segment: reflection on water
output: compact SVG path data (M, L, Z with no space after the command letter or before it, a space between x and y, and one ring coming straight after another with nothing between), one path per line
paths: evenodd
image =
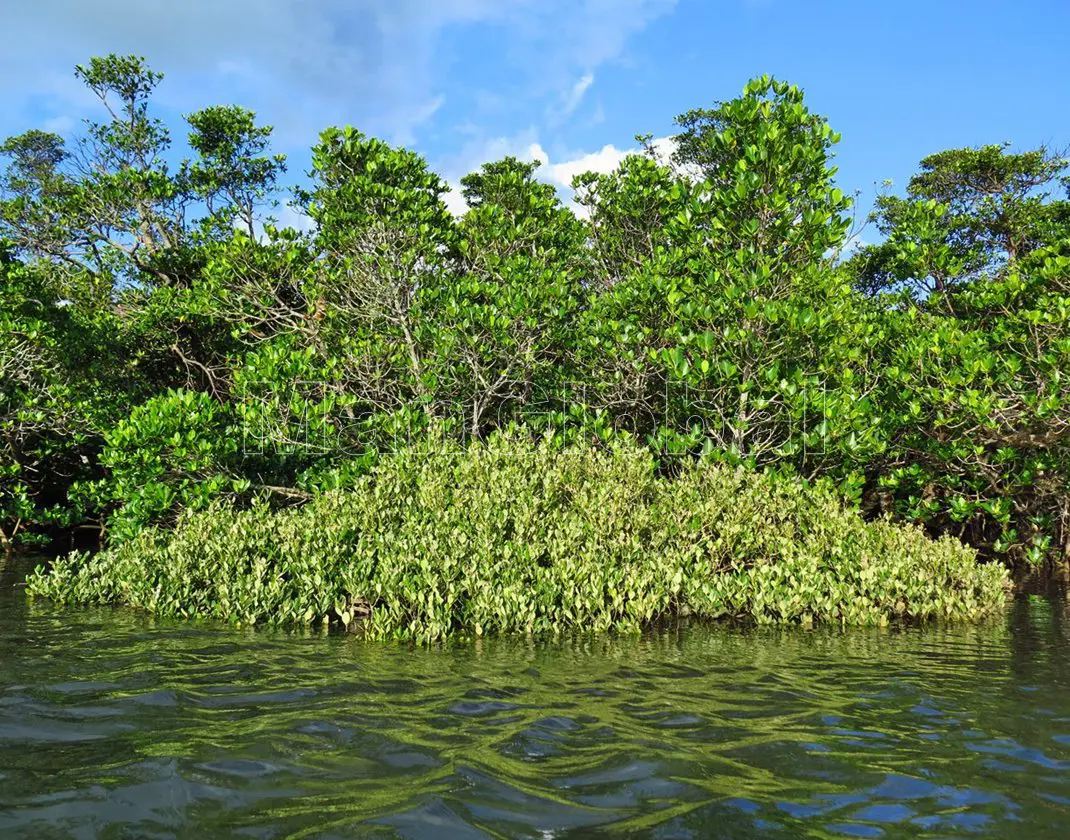
M164 622L123 611L70 612L24 603L9 570L0 595L0 838L382 837L441 838L538 837L959 837L1064 838L1070 836L1070 639L1067 602L1034 597L1016 602L1005 622L976 628L875 631L747 631L694 627L636 638L595 637L556 643L503 640L425 650L335 636L303 636Z

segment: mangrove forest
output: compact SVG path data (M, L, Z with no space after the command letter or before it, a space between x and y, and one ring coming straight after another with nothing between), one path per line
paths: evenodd
M576 176L570 198L540 179L538 164L506 156L459 180L467 210L458 216L444 201L451 187L416 153L345 127L324 129L303 177L272 151L272 130L240 105L211 106L185 116L189 132L179 143L153 109L162 76L138 57L109 55L75 70L101 105L73 138L33 128L0 144L0 539L6 552L48 547L54 556L28 577L29 594L75 608L120 604L175 618L213 618L244 625L341 626L376 637L434 641L448 637L639 629L682 618L831 625L973 620L1003 611L1014 575L1058 573L1070 558L1070 169L1059 151L999 144L933 151L902 190L882 192L860 238L854 198L837 187L834 151L841 138L793 84L765 76L748 82L739 96L680 114L669 145L645 137L614 171ZM299 228L278 223L281 208L304 217Z

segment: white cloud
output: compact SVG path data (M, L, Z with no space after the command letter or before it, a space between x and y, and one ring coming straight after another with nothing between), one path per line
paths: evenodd
M468 206L461 191L460 183L456 182L449 183L450 191L443 197L443 201L449 211L455 216L461 216L467 211Z
M615 170L628 154L632 154L635 150L620 150L611 144L607 144L599 151L583 154L577 157L548 165L546 169L552 182L563 187L569 187L574 177L588 171L606 173Z
M577 214L584 215L585 209L575 203L571 184L574 176L587 172L608 173L614 171L627 156L642 151L637 147L620 149L609 143L597 151L566 154L555 161L538 141L536 129L531 128L513 137L497 137L482 141L470 141L461 152L442 161L438 168L453 190L446 198L447 206L456 214L461 215L466 208L459 186L460 177L477 170L485 163L512 156L525 161L538 161L541 165L536 174L539 179L555 186L567 204ZM652 144L659 159L666 162L674 147L674 140L670 137L654 138Z
M568 205L578 216L586 217L588 213L587 208L576 203L571 184L575 176L588 172L604 174L614 172L629 155L637 154L643 150L638 147L619 149L608 143L599 151L579 154L548 165L545 169L551 182L555 184L564 196ZM671 137L662 137L651 140L656 157L660 162L667 163L676 143Z
M544 166L549 162L549 157L537 139L537 131L532 127L512 137L499 136L490 138L473 137L457 153L443 157L432 168L444 178L451 188L445 199L446 206L456 215L464 214L467 206L461 193L460 180L463 176L476 171L485 163L496 161L511 156L524 161L537 161Z
M560 113L561 118L567 117L574 113L581 103L584 96L595 80L594 73L588 72L583 75L572 87L564 98Z
M550 180L561 187L569 187L574 177L585 172L609 173L616 169L627 156L643 151L638 147L619 149L611 144L607 144L597 151L578 155L549 165L547 169L550 175ZM651 144L658 160L663 163L667 163L675 147L675 142L671 136L652 139Z
M316 223L301 210L289 203L285 203L268 213L276 219L276 226L281 229L290 228L303 232L308 232L316 229Z
M588 71L592 71L601 65L620 56L628 39L655 19L671 11L677 0L572 0L568 2L556 3L551 0L542 4L542 27L552 35L557 44L554 57L566 59L565 70L577 65ZM558 76L551 74L546 78L560 90L565 87Z
M534 127L530 127L512 136L485 137L475 134L455 153L440 157L432 168L451 181L476 170L485 163L499 160L511 156L526 161L537 161L544 165L549 162L549 157L538 140L538 130Z

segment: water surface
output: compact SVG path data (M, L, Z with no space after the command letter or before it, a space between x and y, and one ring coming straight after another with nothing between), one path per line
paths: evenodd
M694 626L633 638L589 637L556 642L498 640L426 650L337 636L290 634L161 621L123 610L74 611L27 603L14 583L22 570L0 572L0 838L183 838L802 837L1070 837L1070 616L1065 598L1021 598L1002 621L981 627L834 631L755 631Z

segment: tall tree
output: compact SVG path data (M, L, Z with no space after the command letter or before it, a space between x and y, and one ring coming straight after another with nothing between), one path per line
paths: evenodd
M108 117L101 122L87 121L85 134L69 144L56 135L34 130L5 140L0 151L10 162L0 179L0 231L24 257L54 263L54 279L65 287L62 293L78 303L84 299L96 306L109 303L117 287L187 284L192 266L180 256L195 234L209 229L226 237L235 221L252 233L256 211L271 200L284 159L265 153L271 128L257 126L252 113L240 108L215 107L189 115L190 144L197 158L172 165L171 136L164 122L151 111L151 96L164 77L139 57L110 55L76 67L76 76L97 96Z
M879 197L872 218L885 241L862 249L849 262L858 286L869 293L906 290L918 299L949 291L965 283L984 277L993 278L1038 249L1054 244L1070 233L1070 202L1051 196L1069 162L1045 147L1020 153L1010 153L1006 144L943 151L922 159L919 172L911 178L904 197L886 195Z
M677 136L673 160L684 175L704 184L710 202L719 208L718 226L709 228L706 236L719 247L742 248L773 257L786 268L821 259L826 252L841 245L848 224L843 215L852 202L834 184L833 146L841 139L824 118L807 109L802 89L767 76L750 80L739 98L683 113L675 120L682 130Z

